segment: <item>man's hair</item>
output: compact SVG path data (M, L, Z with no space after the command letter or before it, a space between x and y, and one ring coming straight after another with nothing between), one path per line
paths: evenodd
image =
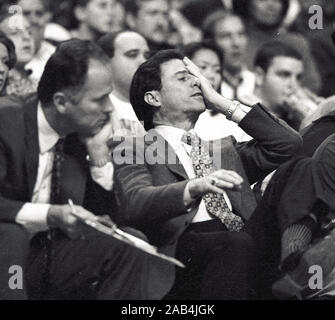
M203 40L205 41L197 42L193 42L186 45L181 49L182 53L186 56L191 60L192 60L195 54L199 51L205 49L213 51L218 57L219 58L221 71L222 71L224 62L224 57L222 51L213 41L209 40Z
M141 8L141 4L145 2L151 2L155 0L125 0L123 1L124 7L126 12L131 14L132 15L136 17L138 13ZM168 3L168 0L164 0L167 1Z
M69 98L77 99L77 95L81 92L82 87L86 81L89 64L91 59L108 64L109 60L100 46L90 41L86 40L73 39L64 42L59 45L56 50L47 63L38 86L38 96L42 104L47 104L51 102L55 93L62 91L67 91L71 95Z
M240 1L236 1L235 8L234 8L236 13L245 19L251 18L250 17L252 0L238 0ZM288 12L290 0L281 0L282 6L282 20ZM282 22L281 20L280 23Z
M303 61L303 57L296 49L285 43L281 41L277 40L273 40L266 43L261 46L258 50L255 57L254 63L254 67L260 67L266 73L272 62L274 58L279 56L284 57L288 57Z
M83 7L85 8L89 3L89 2L93 0L75 0L74 3L74 7L78 6Z
M8 66L9 70L13 68L16 64L17 60L16 56L14 43L1 31L0 32L0 43L3 44L6 48L8 52L8 56L9 58L7 64L7 68Z
M125 29L127 30L121 30L116 32L108 33L99 38L99 39L97 42L100 46L105 52L109 58L113 58L115 50L115 41L118 36L123 33L130 32L136 32L131 30Z
M146 103L144 100L145 93L149 91L155 90L159 91L162 87L161 78L161 66L162 64L171 60L176 59L182 60L184 57L178 50L171 49L167 50L163 50L156 53L156 54L141 65L136 72L133 78L130 90L130 101L139 120L144 122L144 126L147 131L153 128L153 116L157 109L154 107Z
M240 16L229 11L222 10L218 10L208 16L204 21L202 27L202 29L204 33L204 38L207 39L214 40L215 38L215 30L217 23L221 21L231 17L235 17L241 20L242 24L244 24L244 23Z

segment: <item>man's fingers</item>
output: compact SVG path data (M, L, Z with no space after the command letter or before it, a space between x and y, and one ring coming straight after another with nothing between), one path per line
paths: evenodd
M233 171L221 170L214 173L213 172L214 177L218 178L221 181L229 182L235 185L241 185L243 182L243 178Z
M215 185L209 184L207 189L209 190L206 192L211 192L220 194L224 194L224 190L222 189L221 189Z
M183 61L185 65L185 66L189 72L190 73L195 76L199 78L203 76L202 75L199 69L189 58L185 57L184 57Z

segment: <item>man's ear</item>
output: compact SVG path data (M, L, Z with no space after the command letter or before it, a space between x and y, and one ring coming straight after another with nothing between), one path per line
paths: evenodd
M67 110L68 99L66 95L62 92L55 92L53 96L53 103L55 107L60 114L65 114Z
M86 8L78 5L76 7L75 5L74 11L74 15L77 20L82 23L82 22L86 20Z
M136 23L134 15L130 13L127 13L125 19L127 25L130 29L135 30L136 28Z
M161 97L159 92L155 90L153 90L145 93L144 97L144 101L148 104L154 107L160 107L161 105Z
M262 87L264 83L265 74L264 70L260 67L256 67L254 71L254 72L256 79L256 87Z

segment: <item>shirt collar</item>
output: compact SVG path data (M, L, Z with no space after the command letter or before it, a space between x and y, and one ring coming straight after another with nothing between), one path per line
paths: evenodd
M40 103L39 102L37 111L38 131L39 139L40 153L43 154L51 150L55 145L59 139L60 137L56 131L51 127L46 118L44 112Z
M183 135L187 132L183 129L178 128L171 126L161 125L155 126L155 130L170 144L174 151L178 150L181 145ZM192 128L189 132L195 134L193 129Z

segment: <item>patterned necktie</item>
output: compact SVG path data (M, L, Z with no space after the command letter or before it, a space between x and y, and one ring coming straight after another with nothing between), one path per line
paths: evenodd
M60 174L61 164L64 159L64 139L60 138L56 144L54 148L54 157L52 171L51 186L50 203L53 204L59 204L60 198Z
M207 211L211 214L219 218L229 231L239 231L243 228L244 224L242 218L234 214L229 208L227 204L223 195L221 194L211 192L204 195L203 198ZM193 146L191 150L190 155L195 173L197 178L200 178L208 175L214 171L213 162L205 145L206 144L201 144L200 138L194 134L188 132L183 135L182 141L187 144Z

